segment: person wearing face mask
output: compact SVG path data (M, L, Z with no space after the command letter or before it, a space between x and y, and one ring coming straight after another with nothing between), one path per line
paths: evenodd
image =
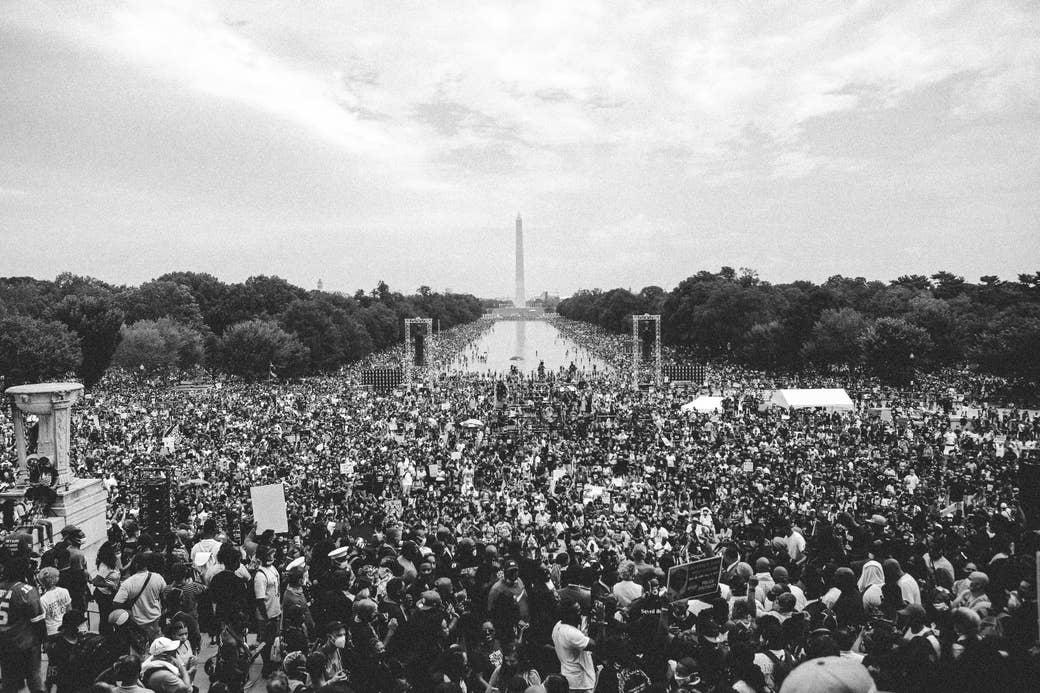
M318 649L325 657L324 678L327 682L348 679L350 673L344 663L344 651L347 646L347 627L344 623L337 621L326 624L326 640Z

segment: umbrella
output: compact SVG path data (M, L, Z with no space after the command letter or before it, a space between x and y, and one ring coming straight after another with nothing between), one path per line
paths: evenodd
M470 428L480 428L484 427L484 423L478 419L472 418L464 421L459 424L461 427Z

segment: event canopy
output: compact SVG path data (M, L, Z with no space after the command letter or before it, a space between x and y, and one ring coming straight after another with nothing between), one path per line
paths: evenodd
M824 408L830 410L854 410L854 404L844 389L836 388L834 389L782 389L774 392L771 401L773 405L789 408Z
M681 410L683 412L695 411L704 413L705 412L720 411L723 409L722 404L724 397L700 396L686 404L682 405Z

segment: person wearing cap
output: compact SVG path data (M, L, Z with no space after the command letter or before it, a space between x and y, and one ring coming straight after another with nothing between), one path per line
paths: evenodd
M53 567L44 567L37 573L37 581L41 589L40 602L46 616L45 620L48 644L53 643L58 637L64 615L72 609L72 600L67 589L58 586L59 578L59 571Z
M148 650L149 656L142 664L141 680L145 687L156 693L191 693L191 681L189 673L179 658L177 653L182 643L178 640L160 636L151 643Z
M529 623L529 607L527 591L523 581L519 576L519 565L515 559L507 558L502 565L502 577L494 583L489 591L487 601L487 608L490 613L500 594L507 594L514 600L518 608L520 621Z
M986 617L992 609L992 604L987 592L989 581L988 574L976 570L969 574L966 587L951 603L951 608L966 607L973 610L982 617Z
M414 659L409 664L409 670L414 676L425 670L429 670L440 655L446 649L449 630L449 621L439 593L434 590L430 590L421 594L411 615L409 623L410 642L413 646Z

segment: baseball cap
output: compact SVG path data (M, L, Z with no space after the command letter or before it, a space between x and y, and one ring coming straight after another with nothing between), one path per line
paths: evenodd
M180 641L160 636L153 641L149 648L149 655L154 656L164 653L178 650L181 645Z
M503 571L518 570L519 566L516 560L512 559L507 559L503 562L502 569Z
M796 667L785 679L780 689L780 693L877 693L877 687L865 666L854 660L836 656L829 656L809 660Z
M61 536L78 536L82 537L85 536L85 532L81 529L75 525L71 525L64 526L60 532Z

